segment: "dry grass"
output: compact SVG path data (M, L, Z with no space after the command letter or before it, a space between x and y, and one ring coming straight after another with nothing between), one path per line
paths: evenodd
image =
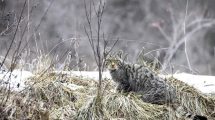
M27 83L29 87L20 93L12 92L9 98L8 102L0 107L1 118L14 119L26 119L37 120L60 119L69 120L74 119L81 120L85 119L92 120L99 119L110 120L108 119L117 120L119 119L124 120L137 120L142 119L146 120L169 119L176 119L175 112L170 109L165 105L154 105L145 103L139 99L139 96L134 93L124 94L115 92L115 86L110 80L106 80L103 84L103 88L104 89L102 96L96 96L97 88L97 82L93 80L89 80L79 77L69 77L65 74L57 74L49 72L43 75L39 74L29 79ZM184 91L186 94L179 93L178 95L184 106L185 106L196 113L204 114L210 117L214 117L215 99L209 96L202 95L195 89L180 82L175 81L174 79L170 79L170 83L175 85L178 89L178 91ZM73 84L78 85L77 89L70 89L69 84ZM2 91L0 97L4 97L4 93Z
M94 99L85 106L78 111L77 119L79 120L86 119L92 120L97 119L106 119L104 120L112 119L139 120L139 119L154 120L160 118L168 118L166 106L161 106L144 103L133 94L130 94L126 96L121 94L115 93L110 93L101 98L94 97Z

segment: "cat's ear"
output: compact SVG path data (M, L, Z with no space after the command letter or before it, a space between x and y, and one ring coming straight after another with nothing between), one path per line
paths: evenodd
M112 54L108 54L105 59L105 61L107 61L113 58L113 55Z
M123 51L121 50L115 53L115 58L114 56L115 60L116 60L120 62L123 62L123 57L122 59L123 53Z
M129 60L128 59L128 54L126 53L125 55L122 50L119 50L116 55L116 58L122 63L127 63L125 61Z
M123 51L121 50L119 50L116 55L117 55L118 58L122 59L123 53Z

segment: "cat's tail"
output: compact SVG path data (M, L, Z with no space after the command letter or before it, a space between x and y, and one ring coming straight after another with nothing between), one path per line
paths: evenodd
M208 120L206 116L198 115L188 115L187 118L189 118L193 120Z

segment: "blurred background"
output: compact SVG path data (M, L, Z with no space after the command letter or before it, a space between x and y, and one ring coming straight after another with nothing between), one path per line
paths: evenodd
M110 44L119 39L113 51L123 50L127 54L130 62L135 63L139 52L144 49L145 56L158 59L165 67L168 72L191 72L196 74L211 75L215 75L215 2L214 0L105 0L105 8L102 21L102 32L107 40ZM10 0L0 0L0 51L1 59L6 55L11 43L13 43L7 59L11 59L18 47L21 54L20 58L26 63L32 64L38 56L47 55L50 59L54 60L58 59L60 61L56 67L60 68L62 63L69 57L71 69L78 70L97 70L92 51L84 29L87 25L84 0L25 0ZM96 31L96 15L92 13L93 25L93 31ZM98 0L94 0L95 10L99 3ZM89 8L91 0L86 0L86 6Z

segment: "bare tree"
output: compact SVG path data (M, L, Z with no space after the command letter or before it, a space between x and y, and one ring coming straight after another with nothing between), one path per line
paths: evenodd
M171 62L180 47L184 45L184 51L188 67L191 72L193 72L193 70L192 65L190 60L190 56L188 52L189 45L188 44L193 38L195 34L206 29L206 28L210 28L211 26L215 25L215 20L210 18L205 18L205 14L207 11L207 7L202 8L204 9L197 8L191 9L193 10L188 10L189 6L189 0L187 0L186 3L185 7L184 12L180 12L177 14L174 10L172 6L168 6L167 12L168 10L170 17L170 18L172 25L172 32L164 31L166 30L162 28L160 24L160 22L154 23L153 22L153 26L157 28L164 37L169 43L169 46L166 52L165 59L163 66L163 70L165 70Z
M94 57L94 59L98 68L99 76L98 91L98 95L100 95L102 86L102 73L104 70L105 65L104 63L108 55L112 50L118 41L118 39L110 46L112 47L108 47L108 41L105 37L105 35L106 34L102 33L102 19L105 8L105 3L103 0L99 0L96 6L94 0L91 0L89 3L89 8L87 5L86 1L84 0L85 7L85 11L87 23L87 26L84 27L88 40L92 49ZM93 24L95 22L96 31L93 30L94 24ZM93 19L95 16L95 21L93 21Z

